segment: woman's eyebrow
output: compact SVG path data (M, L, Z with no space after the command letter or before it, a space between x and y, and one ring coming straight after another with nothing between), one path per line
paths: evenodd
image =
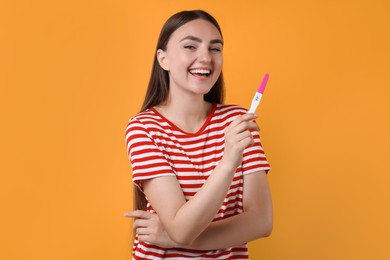
M215 43L223 45L223 41L219 39L215 39L210 41L211 44L215 44Z
M181 42L185 40L190 40L195 41L201 43L202 41L201 39L195 36L189 35L185 37L180 40L180 42ZM223 45L223 41L220 39L214 39L209 42L212 44L218 43L222 45Z

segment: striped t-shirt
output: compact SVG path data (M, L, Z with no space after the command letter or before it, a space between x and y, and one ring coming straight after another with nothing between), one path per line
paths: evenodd
M142 181L153 178L164 176L175 176L180 184L186 200L190 200L206 181L223 156L224 146L224 130L237 116L247 113L245 109L238 106L218 104L214 103L207 119L197 133L186 133L165 118L153 108L140 113L130 120L126 130L127 151L132 165L133 172L132 181L142 189ZM252 131L256 143L244 150L242 163L237 169L226 197L213 221L218 221L243 212L243 175L249 174L263 170L267 172L270 168L263 151L258 132ZM138 241L136 236L134 241L133 252L133 259L248 259L247 244L227 249L206 251L172 248L162 248ZM146 209L151 212L155 212L149 202Z

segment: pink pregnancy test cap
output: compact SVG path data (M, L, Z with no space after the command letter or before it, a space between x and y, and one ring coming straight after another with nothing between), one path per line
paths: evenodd
M269 79L269 75L267 72L264 76L262 81L257 91L258 92L262 94L263 94L265 88L268 80Z

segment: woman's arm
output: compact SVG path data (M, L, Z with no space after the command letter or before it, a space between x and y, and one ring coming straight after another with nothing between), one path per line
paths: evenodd
M225 145L223 157L201 189L188 201L186 201L179 183L175 177L161 177L143 181L143 186L146 196L154 209L157 213L170 238L179 245L186 246L191 245L198 236L204 231L214 218L220 207L226 195L231 184L236 169L242 160L244 149L253 143L253 137L248 129L258 129L257 124L252 121L258 117L249 113L238 117L226 128L225 135ZM140 240L145 239L144 235L137 233Z
M241 245L248 242L262 237L266 237L271 234L273 225L273 213L270 189L268 183L267 176L264 171L244 176L244 193L243 197L244 209L243 213L218 221L211 223L209 227L187 248L203 250L209 250L227 248Z
M136 228L138 233L144 234L145 241L163 247L183 247L188 249L207 250L212 250L232 247L240 245L258 238L269 236L272 230L273 219L271 195L268 183L267 176L264 171L251 174L244 176L244 212L240 214L221 220L211 223L191 244L187 245L178 244L171 240L169 236L165 231L157 215L140 211L134 212L130 212L127 216L139 218L134 223L134 228Z

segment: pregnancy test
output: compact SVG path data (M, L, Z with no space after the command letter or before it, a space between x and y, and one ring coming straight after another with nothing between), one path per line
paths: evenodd
M252 101L251 106L248 112L249 113L255 113L255 112L257 108L260 103L263 93L269 77L269 75L267 72L264 76L262 81Z

